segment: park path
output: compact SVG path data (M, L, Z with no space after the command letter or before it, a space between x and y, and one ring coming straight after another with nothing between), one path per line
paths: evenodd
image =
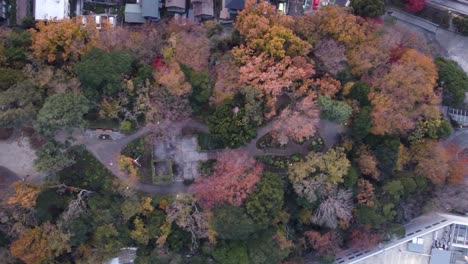
M122 150L131 142L150 133L161 133L159 134L169 133L172 135L180 135L184 129L191 129L203 132L209 132L206 125L193 119L187 119L182 121L173 122L166 120L156 124L151 124L141 128L136 132L130 135L114 140L101 140L87 136L83 133L75 136L75 144L82 144L107 168L117 177L125 182L129 176L125 172L119 169L118 164L118 158ZM260 138L272 130L273 121L257 130L257 136L246 145L239 149L246 151L251 156L255 156L264 154L287 155L291 155L296 153L307 154L308 150L309 141L302 144L297 144L291 141L282 149L258 149L255 144ZM324 120L321 120L317 127L320 135L324 141L324 149L327 150L337 142L339 138L339 134L343 133L347 130L344 126ZM165 185L157 186L138 182L129 187L148 193L172 194L177 193L189 192L191 190L182 182L175 182L170 185ZM217 153L222 150L209 151L209 158L216 158Z

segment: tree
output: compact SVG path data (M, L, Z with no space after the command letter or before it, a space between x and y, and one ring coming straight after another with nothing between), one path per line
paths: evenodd
M147 245L149 241L149 236L147 228L143 222L139 217L136 217L134 220L134 229L131 231L130 236L138 243L143 245Z
M200 113L201 110L206 108L208 104L210 96L211 96L213 88L213 83L210 78L207 72L197 72L186 66L182 65L182 70L188 83L192 86L192 91L189 97L191 104L191 106L195 113Z
M276 217L278 216L283 206L284 198L283 183L279 175L271 173L265 173L255 189L247 199L245 205L247 214L260 226L266 226L274 222Z
M234 58L230 55L224 55L214 67L215 76L215 83L212 97L211 101L215 106L219 106L223 104L226 100L232 99L236 93L240 90L239 69L235 64Z
M108 224L98 226L93 234L92 243L96 250L96 254L102 259L107 259L111 258L115 256L122 246L122 244L118 238L119 237L119 233L112 222Z
M410 150L414 162L416 162L415 173L420 176L428 178L432 183L440 185L445 183L447 177L449 172L449 158L445 149L438 141L428 140L424 143L411 146Z
M256 124L246 116L246 108L239 108L237 105L226 104L225 105L218 107L213 114L208 117L208 126L211 134L218 136L223 141L224 145L233 148L238 147L255 137L256 133L255 128L256 128Z
M245 56L243 56L241 61L243 65L240 68L240 81L259 90L261 95L267 100L266 104L268 113L264 115L268 118L275 114L275 103L277 98L287 89L294 91L302 92L306 90L308 82L303 82L311 77L315 72L312 64L302 57L291 58L286 56L280 60L276 60L263 53L257 56L248 55L252 52L247 51Z
M353 207L352 198L352 191L339 189L331 191L327 197L321 202L312 219L312 222L318 225L322 225L331 228L336 228L339 223L341 227L346 228L349 224L352 217L352 211Z
M319 111L317 106L315 93L311 93L298 102L294 102L289 106L281 111L280 115L278 117L274 122L272 128L274 132L274 136L282 143L286 144L289 138L297 142L301 142L305 139L313 136L316 131L316 126L319 120Z
M253 190L256 184L260 179L262 171L262 166L256 163L248 154L238 150L226 150L219 154L214 170L213 176L197 180L196 181L193 188L197 199L205 208L212 208L216 205L226 202L234 206L240 206Z
M307 231L303 234L307 240L308 244L321 256L329 255L333 255L337 252L339 248L342 243L342 239L336 231L330 231L324 234L317 231Z
M208 224L208 217L206 213L201 212L196 204L196 200L193 196L186 194L180 194L166 209L167 218L166 221L170 223L174 222L181 228L186 231L190 233L192 238L192 249L196 249L198 245L197 239L205 238L209 238L211 242L214 241L214 236Z
M37 117L37 130L44 135L49 136L53 136L57 130L62 129L79 128L85 126L85 121L82 116L89 111L88 102L82 95L66 94L57 94L47 98Z
M344 123L351 117L352 113L352 109L349 105L344 102L339 101L331 99L329 96L319 96L318 101L320 109L321 115L322 117L331 121L335 121L340 123Z
M360 112L354 117L351 128L352 130L352 135L357 139L361 140L365 138L369 133L372 125L371 121L371 117L370 115L372 111L372 108L368 106L361 108Z
M70 252L71 249L69 244L70 234L64 232L56 226L49 223L47 223L39 227L36 227L27 231L11 244L10 250L13 255L28 264L39 264L45 262L54 262L54 258L59 256L65 252Z
M14 195L8 199L8 204L13 205L19 204L21 206L25 208L31 208L35 206L36 204L36 199L39 194L41 191L41 186L28 183L23 184L19 181L12 184L15 190L15 195Z
M299 17L295 20L294 29L295 33L306 39L312 44L325 37L330 37L349 48L357 45L366 41L366 32L367 26L364 19L361 18L348 13L346 10L336 6L330 6L323 8L321 8L319 12L315 12L313 15L309 14L304 16Z
M57 142L53 141L49 141L40 148L36 153L37 158L34 160L34 164L37 169L42 172L52 173L56 173L69 166L75 163L75 162L69 154L66 148L61 144Z
M190 83L186 82L185 78L184 73L179 65L176 61L172 61L164 67L159 70L154 72L154 78L157 82L168 90L172 94L176 96L180 96L187 95L191 92L192 88Z
M384 14L385 10L385 5L383 0L356 0L351 3L351 7L353 8L354 14L361 16L367 17L371 17L371 18L380 16Z
M0 92L3 92L9 89L11 86L24 80L24 76L22 72L18 70L9 68L1 67L0 68Z
M360 155L358 161L360 172L364 175L369 176L374 179L378 180L380 177L380 172L377 167L378 163L377 160L373 154L369 149L368 147L364 146L363 145L360 149Z
M468 16L464 15L457 15L457 16L453 18L453 23L457 31L466 36L467 34L468 36Z
M400 180L393 180L388 182L383 186L383 191L391 197L396 201L399 201L401 198L404 192L404 188Z
M357 199L358 204L360 204L371 207L374 206L374 198L375 200L374 188L372 184L367 180L363 179L359 179L358 182L358 193L356 197Z
M176 32L173 36L169 38L175 48L175 58L178 63L188 66L199 72L208 70L209 61L210 53L210 49L209 40L206 35L206 31L200 27L196 27L189 32L187 31Z
M373 86L379 88L374 90L368 95L373 106L372 119L372 133L379 135L397 133L403 134L414 128L417 120L421 118L429 119L439 117L439 111L437 105L438 99L433 90L436 84L437 72L432 59L412 49L408 49L397 63L392 64L388 72L374 82ZM407 78L401 78L401 76L407 76Z
M242 241L232 241L230 242L226 242L224 245L216 247L212 254L213 258L215 259L217 263L224 264L249 264L249 258L247 252L246 244Z
M191 115L192 111L190 107L190 102L186 96L177 96L164 87L160 87L150 92L150 94L148 103L144 104L148 108L145 113L145 120L148 122L156 122L162 119L167 119L173 121L177 121L185 119Z
M360 76L365 75L377 69L388 61L389 57L389 52L382 52L382 39L375 37L369 37L367 41L356 46L352 48L347 51L346 55L348 59L349 66L351 67L351 73L356 76Z
M347 174L350 163L345 154L341 149L331 149L326 154L314 152L308 154L303 161L296 162L290 167L288 175L289 179L293 185L295 192L300 196L305 198L310 202L314 202L318 199L327 195L332 186L344 181L343 176Z
M347 59L345 55L345 49L344 45L330 38L325 38L327 39L322 39L317 42L314 48L314 54L319 60L318 68L322 63L323 67L323 70L332 74L336 76L340 72L344 69L344 64L346 63Z
M468 76L460 67L456 62L452 60L448 60L441 57L435 58L435 63L437 67L439 78L438 83L443 89L443 104L454 107L459 107L463 105L465 94L468 90Z
M351 88L350 92L348 96L353 99L358 101L362 107L369 106L370 104L368 97L371 87L368 83L362 82L356 82Z
M313 86L315 86L317 91L319 95L334 97L336 93L340 90L341 86L341 82L333 78L327 73L322 77L316 80L313 84Z
M214 209L213 216L212 224L214 229L218 235L221 239L230 240L246 240L253 233L258 230L260 226L255 223L245 212L243 208L240 208L229 205L225 205Z
M45 60L50 63L58 63L70 61L76 61L93 47L98 37L98 32L95 24L91 21L84 26L82 24L80 19L66 19L51 23L47 23L43 21L38 22L35 29L30 29L32 44L32 48L34 56Z
M0 127L20 127L31 123L35 118L38 110L42 101L42 97L40 93L33 83L28 81L24 81L14 85L5 91L0 92L0 107L2 110L0 113Z
M351 248L356 249L361 249L365 250L370 249L377 245L382 238L381 234L378 233L374 230L372 230L371 226L367 225L363 226L359 226L352 229L350 235L351 240L349 244Z
M253 237L247 241L247 245L249 258L249 263L256 264L282 263L282 260L288 256L291 251L290 245L282 245L278 239L278 232L285 232L280 230L276 232L270 229L271 230L266 230Z
M408 1L405 6L405 10L409 12L414 13L421 11L424 8L425 4L425 0L408 0Z
M103 96L115 96L121 88L124 77L131 75L133 59L131 54L125 51L117 51L107 52L94 48L89 53L84 56L80 62L75 65L75 70L80 81L84 87L84 93L89 100L93 101L97 101Z

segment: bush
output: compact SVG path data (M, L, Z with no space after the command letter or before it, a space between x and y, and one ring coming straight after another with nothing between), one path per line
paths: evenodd
M377 17L384 14L385 10L385 5L383 0L355 0L351 1L351 7L353 8L354 14L361 16L368 17Z
M120 130L124 133L127 134L131 133L133 129L132 122L128 120L124 120L126 121L121 122L120 126Z
M322 117L331 121L335 121L339 123L344 123L351 117L352 113L352 109L349 105L344 102L339 101L331 99L329 96L319 96L319 105L321 112Z
M438 56L435 61L438 70L439 80L439 85L444 88L443 95L443 104L453 107L462 107L465 96L465 92L468 92L468 76L455 61L451 60L447 60Z

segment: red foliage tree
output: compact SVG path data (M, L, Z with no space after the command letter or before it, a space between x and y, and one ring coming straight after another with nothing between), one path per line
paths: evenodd
M349 246L354 249L365 249L363 250L369 249L377 245L382 238L381 234L376 233L370 228L372 227L365 225L367 226L359 226L356 228L352 229L350 235L351 239L349 243Z
M409 12L415 13L420 11L424 8L426 0L409 0L408 1L405 6L405 10Z
M309 245L316 251L318 255L331 255L335 254L339 247L342 243L342 239L337 232L333 231L328 232L323 234L317 231L308 231L304 233L306 238Z
M197 200L206 208L212 208L216 205L226 202L235 206L240 206L252 191L256 184L260 179L263 168L260 164L257 164L255 160L246 153L238 150L224 150L218 157L213 176L207 178L203 178L196 181L193 187Z

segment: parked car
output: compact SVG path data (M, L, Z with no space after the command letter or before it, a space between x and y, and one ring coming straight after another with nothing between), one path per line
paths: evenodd
M317 10L318 8L318 6L320 2L320 0L314 0L313 4L313 8L312 6L313 10Z

